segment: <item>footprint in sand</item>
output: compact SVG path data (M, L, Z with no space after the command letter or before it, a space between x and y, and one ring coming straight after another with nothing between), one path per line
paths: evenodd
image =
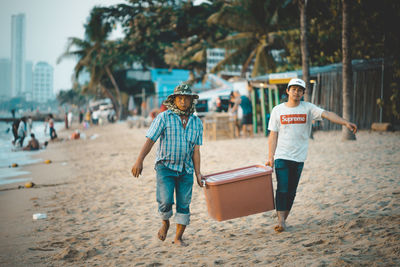
M302 244L304 247L311 247L311 246L323 244L325 241L323 240L320 240L316 241L308 243Z

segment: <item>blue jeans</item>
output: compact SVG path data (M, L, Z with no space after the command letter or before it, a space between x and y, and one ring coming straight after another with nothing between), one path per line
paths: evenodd
M158 162L155 167L157 176L157 188L156 193L158 205L158 211L162 219L163 220L167 220L173 215L172 206L174 203L174 191L175 189L176 203L176 209L175 220L177 224L188 225L190 221L190 211L189 207L191 202L193 182L193 173L186 173L185 170L178 172L170 169Z
M276 209L278 211L290 211L292 207L296 194L297 187L300 179L301 174L304 164L303 162L297 162L289 160L277 159L275 162L275 171L277 179L277 187L275 199Z

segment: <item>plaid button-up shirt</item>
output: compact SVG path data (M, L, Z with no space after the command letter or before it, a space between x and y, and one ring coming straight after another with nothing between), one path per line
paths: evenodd
M160 113L153 121L145 136L155 142L160 138L159 146L157 152L156 163L160 162L165 166L173 170L181 172L184 168L187 173L193 173L194 169L192 157L193 155L195 145L202 145L203 131L203 126L201 121L196 115L190 115L185 130L183 127L180 117L172 111L168 110L167 111Z

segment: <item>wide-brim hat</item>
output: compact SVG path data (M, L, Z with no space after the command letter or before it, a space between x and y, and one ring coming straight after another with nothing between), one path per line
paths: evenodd
M169 95L167 99L169 99L172 97L179 95L186 95L191 96L195 99L198 99L199 97L197 94L193 93L190 85L188 84L179 84L179 85L175 87L174 92L170 95Z

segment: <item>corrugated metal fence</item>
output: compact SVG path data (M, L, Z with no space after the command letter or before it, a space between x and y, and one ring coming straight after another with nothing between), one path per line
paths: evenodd
M381 81L382 73L380 67L375 65L372 69L353 70L353 80L354 84L352 108L352 114L353 122L357 124L360 129L370 129L372 123L379 121L380 110L377 104L377 100L380 96L381 88ZM342 74L341 69L333 72L321 73L317 75L317 83L314 89L314 104L315 104L327 110L332 111L341 116L342 116ZM327 120L317 123L317 128L323 130L338 130L342 127Z

